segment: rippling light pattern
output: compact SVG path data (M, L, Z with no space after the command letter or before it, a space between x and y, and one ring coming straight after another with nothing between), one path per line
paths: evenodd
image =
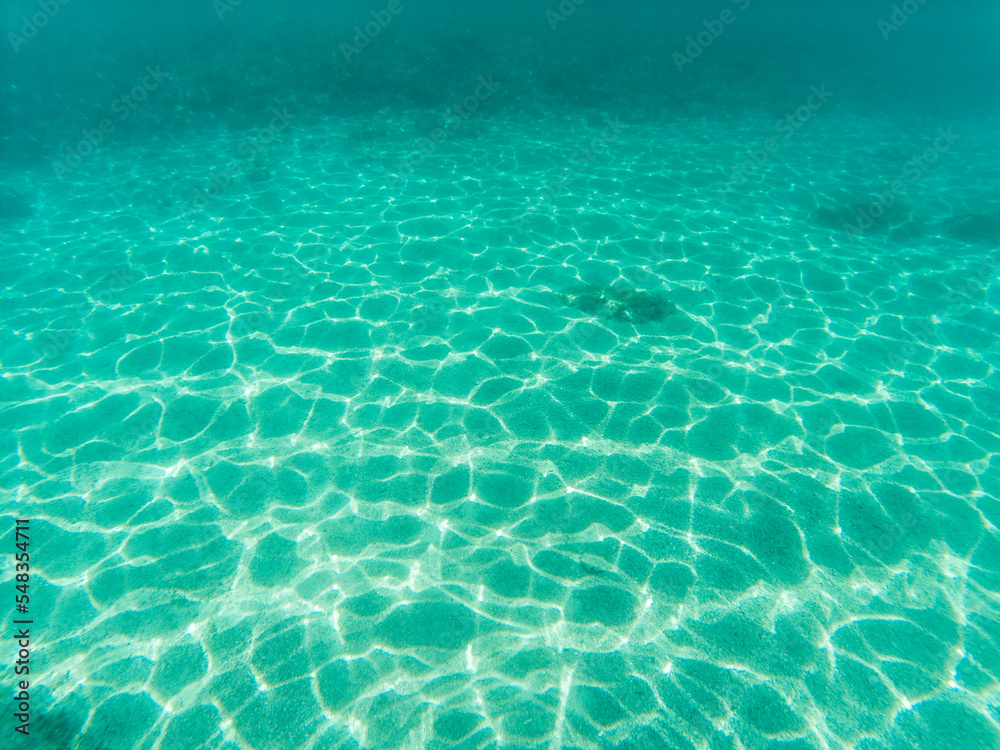
M9 189L4 204L1 403L4 555L13 547L13 517L32 518L35 748L130 750L401 748L665 748L681 750L934 750L1000 747L1000 531L997 215L978 200L1000 166L995 134L956 126L957 140L890 205L881 196L911 158L932 147L941 119L873 123L846 110L822 111L742 186L719 182L774 130L772 113L649 120L625 111L472 117L407 174L399 162L427 129L411 111L367 117L318 117L289 107L295 118L256 161L200 206L190 201L256 132L249 128L101 148L61 181L45 166ZM879 204L883 215L851 236L842 226ZM3 602L13 590L14 564L3 563ZM605 146L573 162L569 157L594 141ZM872 129L892 128L891 149Z

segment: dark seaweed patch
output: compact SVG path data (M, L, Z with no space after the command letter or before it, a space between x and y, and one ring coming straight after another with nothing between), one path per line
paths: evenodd
M1000 211L989 213L970 213L953 216L943 221L945 232L951 238L970 243L996 244L1000 239Z
M9 188L0 187L0 220L21 220L30 217L34 212L34 207L28 198L21 194Z
M902 194L888 189L875 192L865 200L823 205L812 214L813 223L826 228L845 231L852 235L884 235L901 230L900 238L921 234L920 222L915 220L912 208Z
M563 296L564 303L579 310L585 314L610 320L626 321L638 324L662 321L669 316L678 312L678 308L662 292L637 290L627 285L613 285L607 288L588 286L577 293Z

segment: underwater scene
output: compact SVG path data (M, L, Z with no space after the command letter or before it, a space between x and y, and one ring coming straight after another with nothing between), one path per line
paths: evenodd
M3 619L0 747L16 750L986 750L1000 747L1000 2L981 0L283 0L4 0L0 12L0 607Z

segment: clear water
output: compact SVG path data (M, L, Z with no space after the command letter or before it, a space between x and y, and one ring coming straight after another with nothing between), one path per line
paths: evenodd
M410 748L935 749L1000 747L1000 319L1000 134L996 5L927 0L895 11L890 3L567 4L373 3L108 4L71 0L27 38L21 20L42 6L8 1L2 15L0 406L4 633L14 629L14 518L31 519L31 736L16 734L7 701L0 745L79 750ZM4 638L4 694L14 694L15 641ZM355 27L371 22L379 33L355 49Z

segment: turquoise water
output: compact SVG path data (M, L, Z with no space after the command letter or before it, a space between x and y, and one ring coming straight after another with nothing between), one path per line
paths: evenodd
M5 635L15 619L15 518L30 519L31 736L20 736L6 707L2 745L63 750L366 748L974 749L1000 747L1000 286L1000 149L994 8L929 0L889 32L891 3L813 9L745 1L679 6L518 4L516 8L378 3L338 7L185 4L170 11L139 6L130 13L73 0L19 47L4 49L0 211L4 289L0 311L0 534ZM14 695L15 641L3 640L4 691ZM356 49L354 28L374 14L380 32ZM4 16L4 36L39 6L25 2Z

